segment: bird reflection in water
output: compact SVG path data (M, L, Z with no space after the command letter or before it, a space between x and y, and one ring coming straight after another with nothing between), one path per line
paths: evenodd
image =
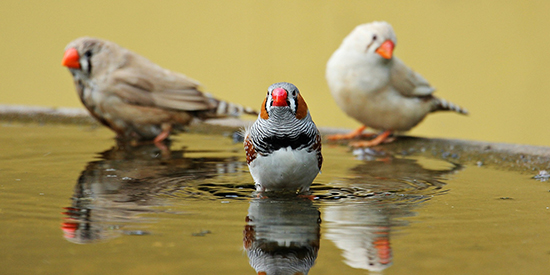
M318 207L307 198L292 195L288 197L280 197L258 198L251 200L243 236L243 244L249 258L249 263L259 275L291 274L296 275L307 274L315 262L319 248L321 219Z
M65 208L64 217L62 228L64 236L68 241L82 244L108 240L124 234L131 235L146 235L151 233L146 231L148 219L143 214L161 211L158 207L167 203L166 197L176 193L180 194L192 180L211 178L220 174L236 172L244 163L239 161L234 157L209 157L187 158L183 154L190 151L179 150L173 151L167 149L170 145L167 141L163 147L152 144L137 146L119 144L106 151L99 153L99 160L89 162L81 174L77 181L72 198L72 205Z
M353 268L368 270L372 272L380 272L392 265L392 252L390 236L397 228L408 225L408 221L403 218L415 215L414 209L435 195L444 194L442 177L447 174L455 173L463 168L459 165L446 162L443 169L433 169L425 168L414 159L387 157L373 161L366 161L350 170L350 175L332 184L344 187L329 191L330 197L338 199L325 204L322 210L325 230L324 236L333 242L342 251L342 255L346 264Z

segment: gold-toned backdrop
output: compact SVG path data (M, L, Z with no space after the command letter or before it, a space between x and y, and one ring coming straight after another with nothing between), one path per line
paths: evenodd
M65 45L75 38L87 35L111 40L144 56L163 67L180 72L200 81L209 92L227 100L258 107L262 101L267 87L274 82L287 81L297 85L307 101L314 119L319 126L354 128L360 125L342 113L332 100L324 76L326 62L341 41L356 25L376 20L386 20L394 26L398 39L395 54L430 81L438 90L436 94L469 109L471 115L467 117L449 113L432 114L409 134L416 135L550 146L550 75L548 69L550 62L550 1L326 1L311 0L305 1L218 1L208 0L186 1L19 1L0 1L0 104L36 105L62 107L80 107L70 75L60 64Z

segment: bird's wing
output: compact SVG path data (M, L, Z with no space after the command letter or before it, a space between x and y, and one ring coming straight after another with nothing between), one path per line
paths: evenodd
M419 97L431 95L435 90L428 82L428 81L419 74L415 72L398 59L394 57L394 63L392 67L391 76L391 84L394 89L400 92L403 96L410 97Z
M199 90L199 84L183 75L171 72L147 61L146 67L136 63L122 67L112 72L111 81L112 92L127 102L132 104L184 111L194 111L209 110L214 108L212 101Z

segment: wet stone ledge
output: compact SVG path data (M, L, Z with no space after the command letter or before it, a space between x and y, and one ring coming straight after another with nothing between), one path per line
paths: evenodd
M426 138L407 136L399 136L396 141L370 149L360 150L354 150L355 154L364 155L375 158L383 154L398 156L421 156L445 160L454 163L466 165L487 166L498 169L525 172L536 176L542 170L550 171L550 147L509 144L449 139ZM84 125L100 125L83 108L56 108L8 105L0 105L0 122L7 123L71 124ZM253 122L236 119L217 119L207 121L207 123L194 123L187 127L188 132L207 134L225 134L238 131ZM320 128L323 134L341 133L348 131L344 129ZM348 144L342 141L342 147Z
M464 165L473 165L481 167L485 166L493 168L511 171L527 172L529 174L535 175L543 170L550 171L550 148L546 147L522 145L460 140L448 139L433 139L405 136L400 136L397 141L383 145L384 149L399 155L415 155L446 160L446 161Z
M10 105L0 105L0 122L7 123L27 123L50 124L71 124L80 125L101 126L84 108L56 108L32 106ZM247 125L252 123L252 121L247 122L239 119L227 118L229 119L216 119L208 120L207 123L192 123L188 128L189 132L208 134L225 134L230 131L233 132L239 129L243 128Z
M28 106L14 105L0 105L0 121L5 122L24 122L44 124L50 123L57 124L55 123L70 124L92 125L96 124L99 125L84 109L76 108L56 108Z

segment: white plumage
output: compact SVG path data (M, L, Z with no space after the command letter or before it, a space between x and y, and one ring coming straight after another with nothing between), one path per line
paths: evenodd
M275 190L279 189L292 190L307 190L319 172L317 152L306 149L293 150L289 147L275 151L269 155L265 156L259 155L249 166L250 172L255 182L261 184L261 190Z
M428 113L439 111L453 111L463 114L467 114L466 110L432 95L435 90L421 75L413 71L393 54L393 50L397 42L395 34L391 25L385 22L373 22L368 24L359 25L345 38L340 46L333 54L327 63L326 72L326 79L331 92L338 106L349 116L355 119L364 125L379 130L384 130L386 138L392 131L407 131L422 121ZM345 135L341 136L329 137L329 139L351 138L357 135ZM375 142L368 143L364 146L375 145L384 140L380 139ZM353 134L360 134L359 130Z

